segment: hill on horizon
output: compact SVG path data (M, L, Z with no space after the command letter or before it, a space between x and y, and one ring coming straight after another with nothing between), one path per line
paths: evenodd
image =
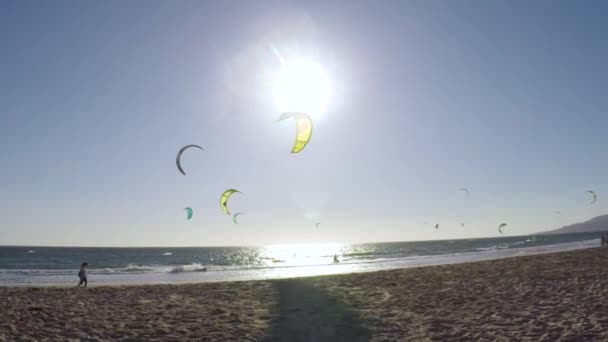
M547 234L563 234L572 233L593 232L608 231L608 215L604 215L598 216L587 221L566 226L557 229L546 231L539 233L540 235Z

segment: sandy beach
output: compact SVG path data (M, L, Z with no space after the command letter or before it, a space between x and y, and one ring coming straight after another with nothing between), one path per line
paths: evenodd
M604 304L608 293L608 250L596 248L584 250L471 263L344 275L278 280L196 284L77 288L0 288L0 341L62 340L81 341L227 341L408 341L412 340L449 341L491 340L504 341L591 341L608 340L608 305Z

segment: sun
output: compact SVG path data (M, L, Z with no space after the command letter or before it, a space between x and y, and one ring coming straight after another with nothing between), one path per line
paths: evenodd
M272 87L272 92L277 106L280 112L302 112L314 116L322 115L325 111L329 101L331 90L329 79L325 71L319 64L309 60L297 60L283 63L278 71Z

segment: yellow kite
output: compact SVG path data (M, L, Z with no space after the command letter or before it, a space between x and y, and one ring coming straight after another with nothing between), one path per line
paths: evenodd
M312 121L310 117L304 113L292 112L286 112L281 115L277 121L281 121L292 117L295 118L297 131L296 132L296 138L291 153L298 153L303 150L309 141L311 137L312 133Z
M235 189L229 189L224 192L223 193L220 198L220 207L223 212L228 215L230 215L230 213L227 206L227 202L230 196L235 193L239 193L241 192Z

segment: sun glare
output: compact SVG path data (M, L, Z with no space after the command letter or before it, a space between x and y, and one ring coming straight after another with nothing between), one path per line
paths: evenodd
M303 60L289 62L285 62L277 74L272 90L275 101L281 112L303 112L313 116L321 115L325 110L328 103L331 91L330 83L326 73L320 65L311 61Z

